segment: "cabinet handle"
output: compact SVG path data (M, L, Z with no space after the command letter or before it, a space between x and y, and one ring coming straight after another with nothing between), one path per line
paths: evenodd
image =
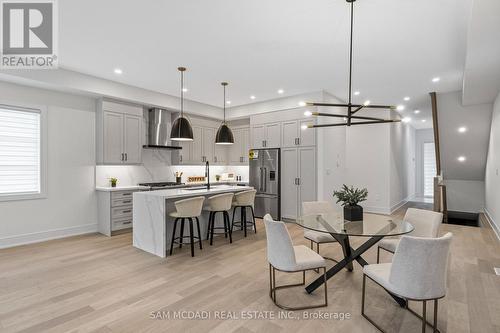
M123 193L122 196L128 196L132 194L133 193Z
M129 200L125 200L121 202L125 203L130 203L133 201Z
M180 155L180 162L182 162L183 157L184 156Z
M132 211L130 210L126 210L122 211L122 213L129 213Z
M129 160L128 159L128 156L126 152L125 154L125 161Z
M298 145L302 144L300 142L300 138L297 138Z
M301 185L301 181L300 178L297 178L297 185Z
M128 222L124 222L121 224L127 225L125 224L130 224L133 222L129 221Z
M124 155L125 154L121 153L121 161L124 161Z

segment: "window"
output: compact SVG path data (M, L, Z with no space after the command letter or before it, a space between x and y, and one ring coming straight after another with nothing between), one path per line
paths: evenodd
M433 197L433 190L434 178L436 175L435 147L434 142L425 142L423 146L423 156L424 190L424 196L429 197Z
M0 200L27 199L35 198L43 196L44 192L44 174L45 170L43 154L44 150L43 145L43 137L42 132L44 125L44 113L41 109L21 108L4 105L0 104Z

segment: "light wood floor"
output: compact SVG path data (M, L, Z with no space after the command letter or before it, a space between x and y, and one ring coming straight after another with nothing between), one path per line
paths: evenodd
M131 247L131 233L109 238L95 234L58 240L0 251L0 332L167 332L304 332L377 332L360 314L361 288L361 269L356 263L354 272L343 271L330 280L328 287L330 305L307 313L349 313L351 318L344 320L329 319L305 320L303 311L294 313L297 319L247 320L239 319L215 320L216 311L234 311L236 316L242 316L241 311L271 311L263 314L278 316L279 312L268 296L268 266L265 255L265 230L259 221L257 235L251 234L245 239L235 230L233 244L229 245L222 237L211 248L206 242L202 251L196 249L196 257L191 259L188 249L183 249L167 259L161 259ZM493 267L500 267L500 246L491 229L443 225L441 232L453 231L454 235L449 268L447 297L440 302L439 325L442 332L500 332L500 277L494 274ZM387 294L371 282L367 282L367 312L390 332L419 332L420 326L418 319L396 305ZM150 314L157 311L174 315L172 311L209 311L212 318L208 320L151 319ZM312 296L306 294L301 287L281 292L283 303L292 303L321 301L321 288ZM306 244L300 228L290 225L290 231L296 244ZM322 246L326 255L340 258L341 252L337 244ZM278 282L300 281L300 275L278 275ZM375 262L375 248L371 248L364 257L370 262ZM318 275L310 271L305 278L310 281ZM361 243L363 239L352 239L355 247ZM383 254L383 261L390 261L390 255ZM410 307L421 310L415 302ZM403 208L394 215L405 214Z

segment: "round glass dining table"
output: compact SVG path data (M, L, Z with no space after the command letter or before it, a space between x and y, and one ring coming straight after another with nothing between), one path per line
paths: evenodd
M396 236L410 233L414 228L409 222L389 216L377 214L365 213L362 221L352 221L344 220L342 213L328 213L326 214L314 214L301 216L294 221L288 223L294 223L306 229L330 234L342 246L344 258L327 271L327 279L329 279L346 267L349 272L353 270L352 262L357 261L362 267L368 264L361 255L383 238L389 236ZM355 249L351 247L349 238L350 236L364 237L368 238L362 245ZM305 288L309 294L319 287L324 283L323 277L319 277ZM390 294L401 306L406 306L406 300Z

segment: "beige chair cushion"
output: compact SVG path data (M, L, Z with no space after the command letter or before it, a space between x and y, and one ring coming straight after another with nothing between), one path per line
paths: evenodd
M293 247L295 253L295 257L296 263L295 270L302 270L313 269L321 267L326 267L326 260L321 256L306 246L302 245L298 245Z
M240 192L234 194L234 196L232 204L233 207L238 206L254 206L255 197L256 193L256 190L252 189L253 190L249 190Z
M305 230L304 233L304 237L307 239L317 243L324 243L335 242L336 240L329 234L325 232L321 232L310 230Z
M201 216L201 212L205 198L206 197L200 196L202 197L196 197L182 200L174 202L177 211L169 214L172 217L179 218L186 217L184 218Z
M367 265L363 267L363 272L368 276L379 284L388 291L392 293L408 299L421 300L436 299L444 296L446 292L446 283L447 263L452 234L448 233L441 238L430 238L406 236L402 236L393 258L393 263L388 263Z
M218 195L217 195L207 198L205 201L206 207L205 205L204 210L211 211L227 211L231 209L231 205L233 198L234 194L232 193L226 193Z
M378 246L388 251L393 253L395 252L400 240L399 238L383 238L378 244Z

